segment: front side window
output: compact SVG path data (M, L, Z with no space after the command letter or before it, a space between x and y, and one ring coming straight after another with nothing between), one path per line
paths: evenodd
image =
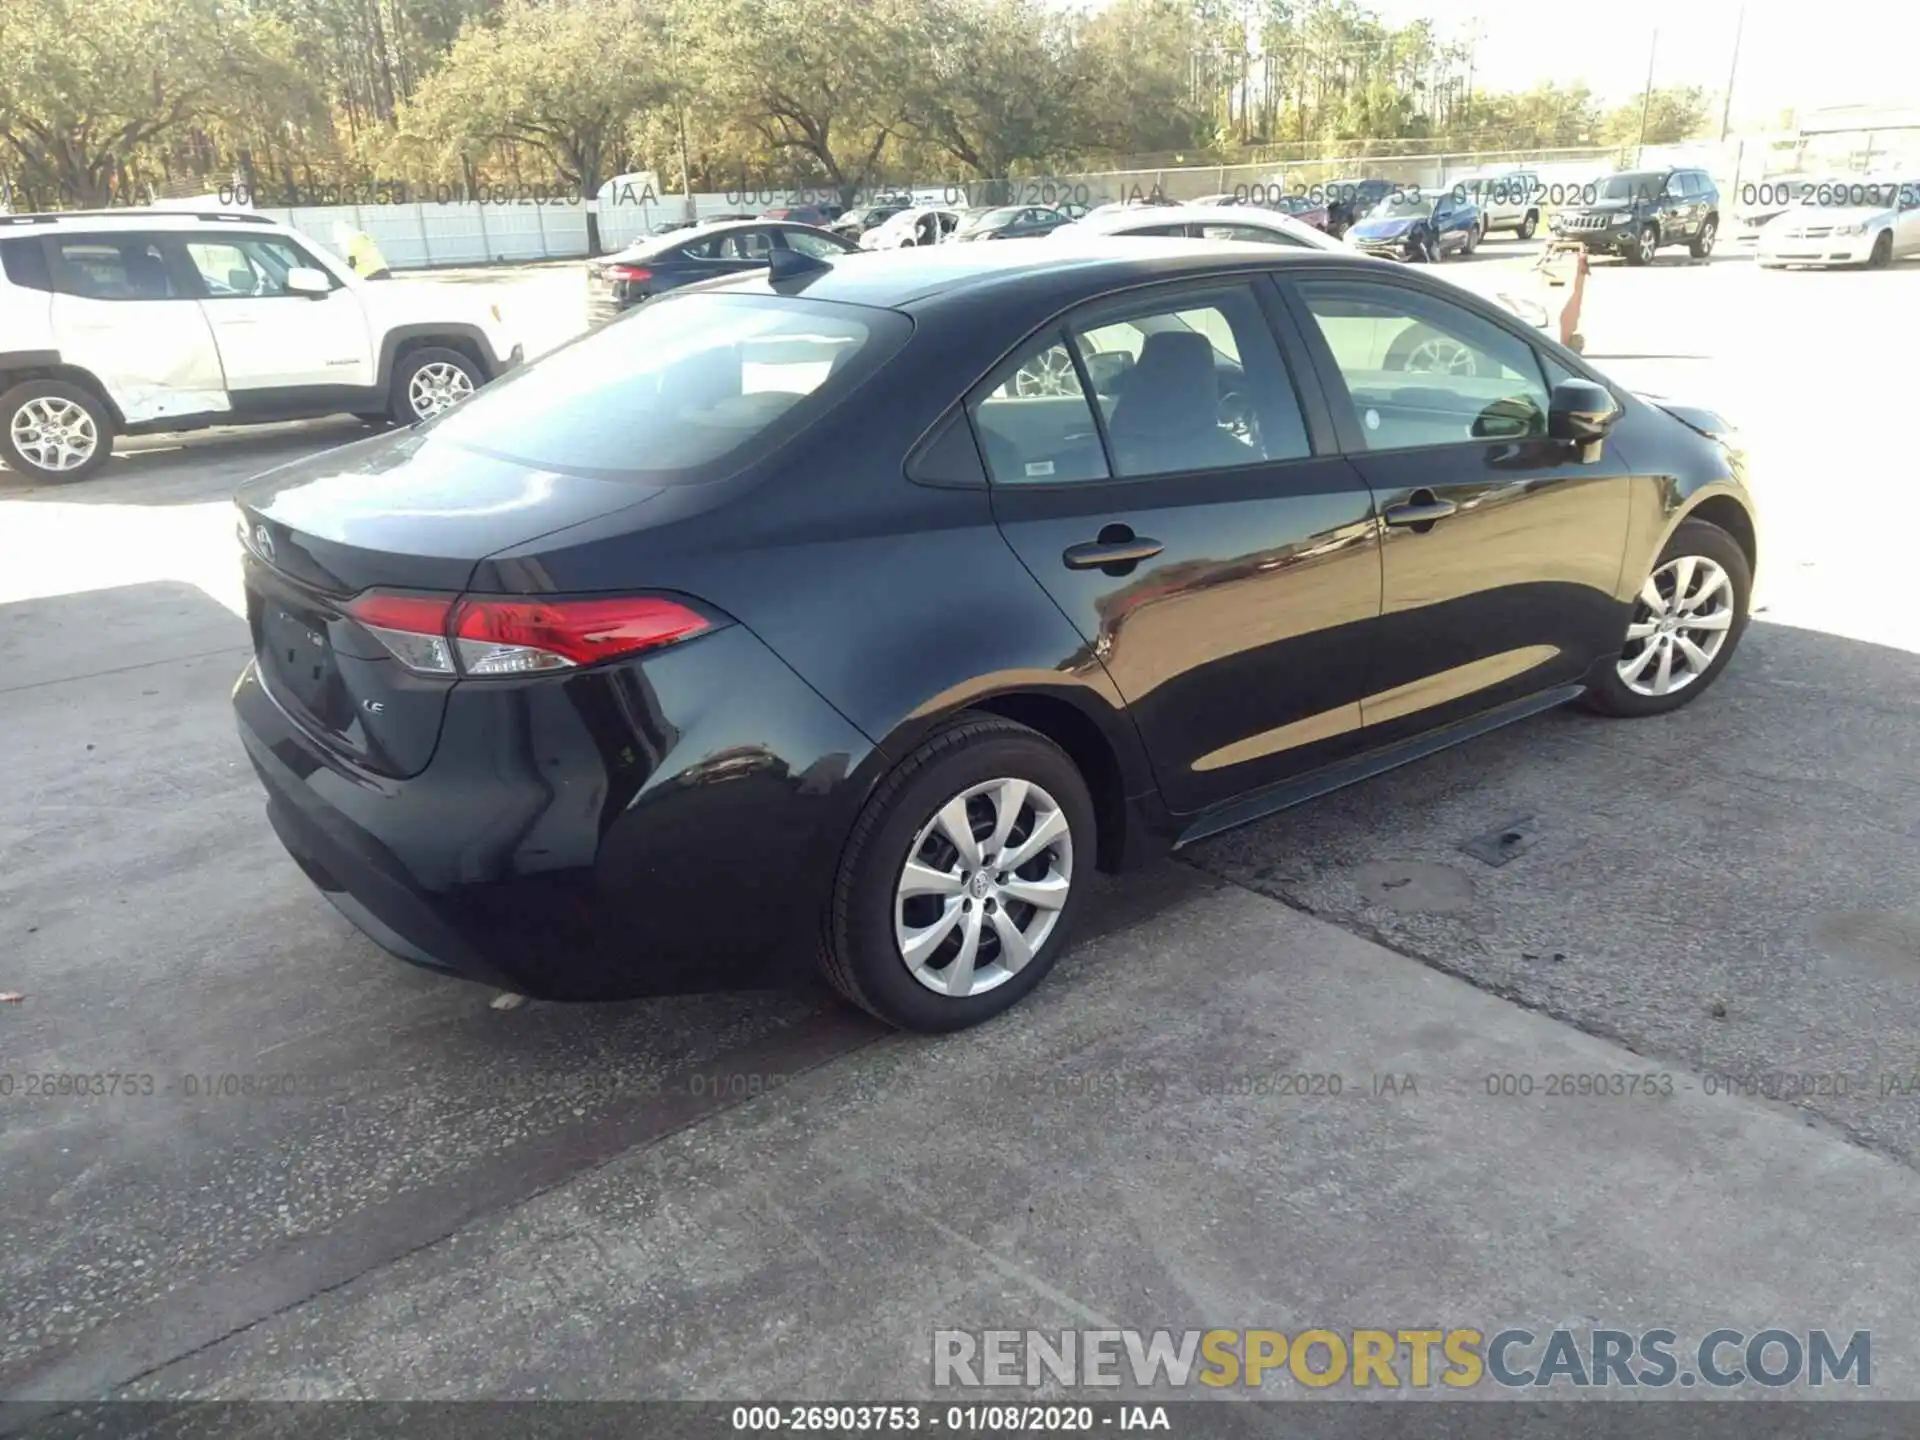
M1305 280L1296 287L1325 340L1348 393L1360 431L1368 450L1393 450L1443 444L1544 437L1547 426L1548 397L1537 351L1510 332L1448 301L1404 287L1369 282Z
M674 485L718 478L778 447L860 385L911 334L911 321L891 311L782 297L691 294L664 296L480 391L430 424L423 434L534 468Z
M285 297L291 293L286 286L287 275L296 268L317 268L291 244L278 239L221 237L187 241L183 247L194 268L200 276L208 299Z
M55 288L62 293L92 299L120 301L158 300L182 297L167 267L160 245L152 237L136 235L55 237L52 241L56 260Z

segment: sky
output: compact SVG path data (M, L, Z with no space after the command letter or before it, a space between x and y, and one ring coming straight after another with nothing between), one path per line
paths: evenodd
M1858 103L1920 106L1920 67L1914 56L1920 21L1910 5L1856 0L1611 0L1601 4L1557 4L1550 0L1361 0L1395 26L1426 17L1445 35L1461 34L1478 21L1475 83L1499 89L1524 89L1545 81L1584 82L1606 101L1617 102L1639 94L1646 81L1651 47L1655 85L1698 85L1719 95L1726 85L1739 13L1745 12L1734 91L1733 122L1770 123L1782 109Z

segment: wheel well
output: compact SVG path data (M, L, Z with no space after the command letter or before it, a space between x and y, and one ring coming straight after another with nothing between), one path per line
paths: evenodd
M0 372L0 393L20 383L35 379L50 379L78 386L87 390L104 406L117 425L124 425L125 418L111 397L92 373L78 367L57 364L45 366L32 366L8 369Z
M1723 495L1710 498L1688 513L1686 518L1704 521L1728 533L1740 547L1748 563L1750 572L1757 571L1757 541L1751 518L1746 510L1736 500Z
M993 714L1036 730L1057 744L1075 764L1086 783L1093 802L1097 827L1096 865L1107 872L1118 870L1124 847L1126 820L1125 787L1118 759L1098 723L1068 701L1041 694L1013 693L981 699L968 708Z
M394 352L391 373L397 373L400 366L408 355L422 348L442 348L456 351L472 362L483 382L489 377L492 370L470 337L457 334L444 335L422 335L410 336L400 341Z

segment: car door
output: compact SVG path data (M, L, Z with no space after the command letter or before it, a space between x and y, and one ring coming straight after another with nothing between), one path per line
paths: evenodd
M290 240L282 236L188 233L166 236L166 244L183 258L199 291L198 304L216 338L227 389L237 410L282 397L285 391L338 387L372 387L377 381L376 361L364 310L357 292L326 271ZM287 275L297 268L325 273L332 286L324 295L299 294L287 289Z
M1337 430L1370 488L1382 519L1382 612L1364 704L1368 745L1383 744L1581 680L1595 661L1620 644L1625 619L1614 593L1623 562L1629 514L1628 468L1611 441L1589 463L1566 444L1546 437L1549 379L1567 377L1517 330L1407 277L1348 276L1288 279L1281 287L1320 366Z
M1335 454L1328 412L1309 373L1284 361L1271 322L1269 282L1245 277L1152 287L1085 306L1019 348L969 396L969 410L991 480L994 514L1009 544L1078 630L1129 704L1169 807L1188 814L1348 755L1358 747L1368 648L1379 605L1379 541L1369 492L1352 466Z
M215 337L195 300L191 280L176 263L170 263L156 235L138 232L64 232L41 238L53 291L48 315L61 360L98 376L127 422L135 423L226 411L228 404Z

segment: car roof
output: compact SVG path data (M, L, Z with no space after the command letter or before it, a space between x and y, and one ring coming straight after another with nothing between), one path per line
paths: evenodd
M39 227L73 226L93 230L170 228L239 223L278 230L285 227L271 217L248 211L201 211L159 208L129 208L102 210L13 214L0 214L0 231L18 232Z
M963 299L970 303L1052 281L1063 305L1109 290L1161 280L1267 270L1280 266L1329 264L1403 270L1392 261L1369 260L1342 246L1337 252L1275 247L1261 243L1195 240L1181 237L1099 236L1062 240L1058 234L979 245L948 245L869 251L826 260L803 276L774 280L765 270L701 286L709 292L802 296L806 298L900 309L936 300Z
M1125 234L1132 226L1155 227L1170 224L1248 225L1267 228L1297 236L1308 236L1317 248L1345 248L1319 231L1279 211L1252 204L1219 205L1188 204L1177 207L1148 207L1114 211L1084 218L1071 226L1053 232L1056 239L1063 241L1078 227L1085 226L1087 234Z

